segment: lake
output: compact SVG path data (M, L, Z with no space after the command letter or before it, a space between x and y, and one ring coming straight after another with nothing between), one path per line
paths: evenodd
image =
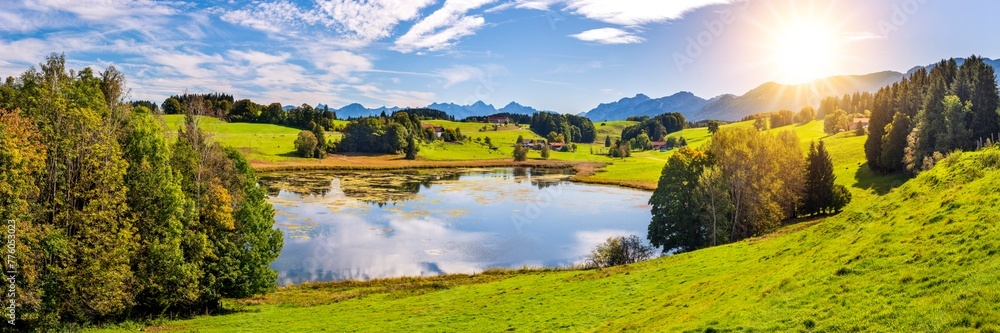
M570 171L523 168L486 169L381 171L317 171L261 174L261 183L268 188L269 198L276 211L276 226L284 232L284 249L272 266L279 272L279 286L309 282L480 272L491 267L515 268L525 266L563 267L582 263L596 245L611 236L636 234L644 239L651 214L647 203L651 192L615 187L569 182Z

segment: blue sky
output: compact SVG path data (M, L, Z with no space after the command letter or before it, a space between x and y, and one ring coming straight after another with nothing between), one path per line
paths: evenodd
M766 81L794 83L823 76L906 69L945 58L977 54L991 58L1000 57L1000 45L992 34L1000 30L1000 3L994 1L888 0L747 0L382 0L360 1L331 0L185 1L63 0L24 0L0 7L0 76L17 75L52 52L65 53L73 68L92 66L99 71L112 63L127 75L132 98L161 101L168 95L184 92L224 92L263 103L308 104L327 103L336 108L356 101L367 106L423 106L435 101L470 104L478 99L500 107L511 101L557 112L580 113L606 102L641 93L658 97L688 90L706 99L724 93L743 93Z

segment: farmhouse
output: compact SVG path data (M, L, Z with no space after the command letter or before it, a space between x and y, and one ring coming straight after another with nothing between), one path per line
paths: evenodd
M503 116L492 116L488 118L488 122L491 124L504 125L502 124L510 123L511 121L509 117Z
M666 149L666 141L652 141L654 142L650 142L652 150L662 150Z
M856 130L860 128L862 128L867 129L869 124L870 118L855 118L850 122L849 126L849 130Z
M565 147L565 144L561 142L550 142L549 144L549 148L553 150L560 151Z
M537 141L533 139L529 139L531 140L523 140L521 144L523 146L521 147L534 148L540 144L540 141Z
M432 124L421 124L422 129L423 128L429 128L433 130L436 136L436 137L440 138L443 135L444 129L442 126L436 126Z

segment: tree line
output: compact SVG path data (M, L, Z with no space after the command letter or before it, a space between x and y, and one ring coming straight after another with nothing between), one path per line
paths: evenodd
M771 231L790 218L839 211L850 201L850 193L841 185L835 185L832 163L822 142L811 149L808 158L804 158L799 146L799 141L793 131L783 131L775 135L761 133L754 128L724 128L715 133L706 148L699 150L683 147L670 157L661 174L657 188L649 201L652 208L652 217L647 236L653 246L660 247L666 252L682 252L736 241Z
M342 132L344 137L335 146L336 151L347 153L364 153L397 154L412 149L414 157L418 148L416 140L426 134L422 127L419 116L405 112L396 112L392 116L359 118L346 125Z
M75 324L100 322L128 316L149 316L190 311L214 311L223 297L248 297L274 289L278 274L268 266L282 249L282 233L274 227L274 212L251 166L238 151L222 147L199 129L195 118L189 113L175 139L167 139L156 115L147 108L126 103L125 77L112 66L97 74L88 68L77 71L67 69L64 55L51 55L45 62L0 86L0 215L16 222L16 296L18 326L50 330Z
M540 136L554 139L561 136L563 142L593 142L596 137L596 130L590 119L585 117L567 114L559 114L547 112L539 112L533 114L530 121L530 129Z
M630 126L622 130L621 140L628 141L638 137L641 133L646 133L651 141L663 141L666 135L675 132L683 130L687 124L684 116L679 113L665 113L652 118L644 117L640 123L635 125Z
M869 127L869 135L865 144L865 152L868 166L877 172L888 173L903 171L916 173L929 168L951 151L975 149L995 139L1000 130L1000 102L994 69L979 56L970 56L960 67L955 59L943 60L928 70L921 68L899 82L882 88L875 94Z

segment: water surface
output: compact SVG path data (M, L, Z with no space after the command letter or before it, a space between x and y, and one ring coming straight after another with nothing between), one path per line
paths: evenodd
M647 203L650 192L613 187L573 183L565 171L521 168L436 170L378 172L371 171L270 173L261 175L261 183L268 187L270 200L276 209L276 223L285 235L284 250L271 267L279 271L279 285L297 284L303 282L480 272L487 268L533 266L558 267L582 263L595 245L610 236L635 234L644 238L651 215Z

